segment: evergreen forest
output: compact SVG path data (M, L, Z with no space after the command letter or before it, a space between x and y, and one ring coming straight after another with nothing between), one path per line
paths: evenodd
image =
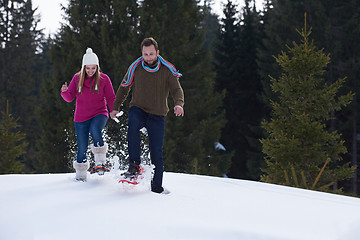
M70 82L74 74L80 71L82 57L88 46L99 56L101 71L109 76L116 91L130 64L141 55L140 45L143 39L151 36L158 41L161 56L173 63L183 76L179 79L185 93L184 118L175 117L172 111L173 103L170 96L166 127L164 149L165 171L230 177L354 195L360 195L360 176L357 166L360 161L360 116L358 109L360 70L360 27L360 2L356 0L264 0L262 9L257 9L254 0L223 0L221 17L213 9L213 1L183 0L69 0L67 5L62 7L61 27L55 34L47 36L37 27L40 20L31 0L2 0L0 5L0 174L19 173L55 173L72 172L71 163L75 158L77 146L73 120L75 101L69 104L60 97L60 88L64 82ZM124 113L119 124L109 119L103 132L109 147L108 158L117 156L122 164L126 164L127 152L126 140L129 96L122 109ZM148 161L146 133L142 133L144 161Z

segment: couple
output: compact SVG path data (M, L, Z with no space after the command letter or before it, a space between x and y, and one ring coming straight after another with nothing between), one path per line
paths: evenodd
M76 96L76 105L74 117L75 129L78 143L77 160L73 162L77 180L86 181L87 171L89 167L89 163L86 158L86 154L89 143L89 133L94 143L91 148L95 158L95 167L105 168L106 156L108 145L103 141L102 132L109 116L106 105L110 108L110 118L116 118L120 108L132 88L132 97L128 117L128 132L127 136L128 142L129 162L128 175L135 175L139 173L140 157L140 129L145 127L148 133L151 162L155 166L153 178L151 184L151 190L156 193L164 192L162 185L164 165L163 160L163 146L165 130L165 117L168 111L167 99L170 92L175 103L174 112L175 116L183 116L184 94L178 79L181 75L172 64L163 59L159 54L158 43L152 38L145 38L141 44L141 57L131 64L115 95L111 81L107 75L100 72L98 57L89 47L83 57L81 71L75 74L68 87L66 82L61 89L61 96L65 101L72 102Z

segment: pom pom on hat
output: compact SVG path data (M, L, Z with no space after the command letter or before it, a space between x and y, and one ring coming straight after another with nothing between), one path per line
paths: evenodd
M95 65L99 66L99 60L97 56L93 51L91 48L87 48L86 52L83 56L82 63L82 68L86 65Z

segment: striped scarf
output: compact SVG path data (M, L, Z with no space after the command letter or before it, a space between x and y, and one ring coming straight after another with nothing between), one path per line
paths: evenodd
M161 64L162 64L168 68L175 77L179 78L183 75L177 71L175 67L169 62L164 59L160 56L158 56L158 63L156 67L155 68L151 68L147 66L145 66L143 58L144 57L140 57L130 65L128 73L127 78L123 80L122 84L121 82L121 87L127 87L132 85L133 83L134 72L137 66L141 63L143 68L147 71L151 73L156 72L159 70Z

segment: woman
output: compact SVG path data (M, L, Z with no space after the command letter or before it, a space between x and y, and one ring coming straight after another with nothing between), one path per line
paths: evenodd
M78 144L77 159L72 163L76 171L76 180L81 181L86 181L87 171L90 165L86 158L86 154L89 143L89 132L93 140L91 147L95 157L95 164L94 171L109 171L105 166L108 145L103 140L102 135L102 131L109 117L106 103L110 110L113 111L113 104L115 100L115 96L112 84L109 78L106 74L100 72L99 61L97 55L93 51L89 47L83 57L81 71L75 74L68 87L67 82L61 86L61 95L64 100L68 102L72 102L76 96L76 104L74 118L75 128Z

